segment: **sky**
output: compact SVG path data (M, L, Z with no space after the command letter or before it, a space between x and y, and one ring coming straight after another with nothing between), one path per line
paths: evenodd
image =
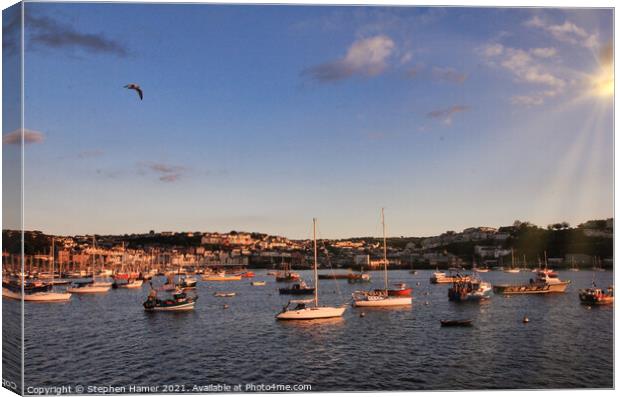
M319 235L330 239L381 234L380 208L385 207L388 236L427 236L474 226L508 226L518 219L541 225L567 220L571 225L613 216L613 17L611 9L367 7L25 3L24 101L25 109L23 130L10 105L3 118L4 191L19 173L9 164L19 164L21 132L24 136L24 227L56 234L131 233L155 231L255 231L297 238L310 238L312 217L319 218ZM18 52L12 12L3 13L3 68L14 71ZM137 82L145 92L143 101L124 85ZM5 98L20 91L5 75ZM19 220L5 215L5 228Z

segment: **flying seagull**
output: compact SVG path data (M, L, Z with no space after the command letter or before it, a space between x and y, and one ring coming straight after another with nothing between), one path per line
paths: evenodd
M127 84L129 85L124 86L124 88L131 89L135 90L138 94L141 100L143 99L143 92L139 85L138 85L134 83Z

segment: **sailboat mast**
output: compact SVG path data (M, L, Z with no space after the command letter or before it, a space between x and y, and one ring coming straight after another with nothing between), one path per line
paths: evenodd
M55 240L53 236L52 239L51 255L52 273L52 287L53 289L54 282L55 264Z
M384 275L384 282L385 290L389 289L388 288L388 284L387 263L387 254L386 233L385 225L384 212L384 208L381 208L382 227L383 233L383 247Z
M317 272L318 262L317 246L316 235L316 218L313 218L313 230L314 252L314 287L315 285L314 294L314 300L315 306L318 306L318 270Z

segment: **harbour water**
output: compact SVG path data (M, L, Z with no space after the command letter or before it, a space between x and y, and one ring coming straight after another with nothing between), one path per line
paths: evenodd
M181 313L147 313L142 308L148 289L147 284L138 290L113 290L103 295L75 296L66 304L25 304L25 385L35 387L72 385L118 386L135 385L179 385L175 392L192 391L194 385L309 384L314 391L357 390L362 391L419 390L613 388L613 310L612 306L589 308L579 303L578 289L590 287L593 277L592 271L559 271L560 278L572 281L566 293L535 296L495 296L481 304L448 302L447 285L429 284L430 271L420 271L415 275L405 271L389 271L390 282L406 282L415 289L413 307L384 309L361 309L349 307L343 319L303 322L277 322L274 317L291 297L277 294L282 285L260 270L254 279L223 283L199 281L197 292L199 298L194 311ZM325 305L351 301L351 291L383 286L382 272L371 272L373 284L349 284L344 280L320 280L320 299ZM480 275L489 282L526 282L534 275L529 272L512 274L496 271ZM473 319L473 327L441 328L441 319ZM613 272L594 272L596 284L604 288L613 283ZM17 315L20 302L3 299L4 316ZM232 298L213 297L214 291L233 291L238 294ZM252 280L267 280L267 286L250 286ZM303 271L301 277L311 282L311 272ZM530 323L521 321L526 315Z

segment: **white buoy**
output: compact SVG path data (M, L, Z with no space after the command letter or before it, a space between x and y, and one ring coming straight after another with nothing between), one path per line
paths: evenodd
M360 315L360 317L365 317L365 312L361 312Z
M526 316L524 316L523 321L523 323L527 323L529 322L529 318Z

